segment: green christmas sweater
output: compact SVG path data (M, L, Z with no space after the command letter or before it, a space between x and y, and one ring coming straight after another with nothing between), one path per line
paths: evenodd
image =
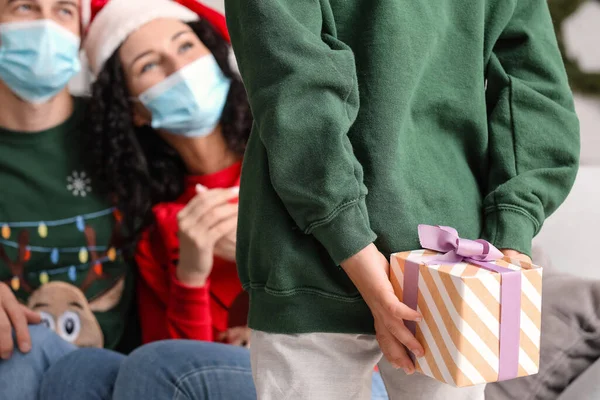
M105 348L117 348L122 340L132 307L133 293L132 271L122 259L119 244L119 214L95 192L95 187L84 166L81 147L82 123L85 106L83 99L75 99L74 111L71 117L59 126L36 133L15 132L0 128L0 225L0 280L12 288L19 300L26 302L31 293L47 282L56 281L68 282L81 289L86 296L103 332ZM66 336L75 332L71 326L62 330ZM60 317L55 315L56 324L60 323Z

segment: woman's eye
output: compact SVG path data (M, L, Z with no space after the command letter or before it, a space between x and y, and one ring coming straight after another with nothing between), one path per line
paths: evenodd
M59 13L63 16L73 16L73 11L71 9L65 8L61 8L59 11Z
M157 64L154 62L151 62L144 64L140 72L143 74L144 73L154 68Z
M195 46L190 42L187 42L183 44L179 47L179 53L183 53Z
M22 4L16 7L16 11L21 12L28 12L32 10L32 6L29 4Z

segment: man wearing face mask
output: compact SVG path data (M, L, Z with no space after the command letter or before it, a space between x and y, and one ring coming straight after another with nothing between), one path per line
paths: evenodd
M55 326L59 336L38 323L43 320L61 321L60 316L35 313L21 305L35 289L49 281L66 281L82 289L89 300L111 291L115 294L98 308L95 315L103 331L105 347L122 350L132 347L123 343L126 322L132 303L132 289L130 272L120 254L118 236L120 215L110 205L95 195L94 182L89 178L81 151L82 121L86 106L82 99L71 97L66 84L79 72L80 22L79 0L0 0L0 145L0 285L0 399L32 399L36 397L41 374L55 361L73 349L81 322L75 319L64 326Z

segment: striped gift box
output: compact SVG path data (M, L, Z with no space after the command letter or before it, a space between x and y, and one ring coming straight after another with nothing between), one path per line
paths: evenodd
M425 356L415 360L416 371L457 387L468 386L535 374L539 368L541 312L542 268L528 263L506 258L489 262L508 271L518 271L520 275L520 301L515 302L518 315L503 327L502 318L508 319L501 311L503 274L466 262L437 264L423 261L441 255L436 251L421 250L393 254L391 258L391 280L396 294L401 301L407 303L408 290L414 293L416 308L424 317L420 323L407 322L407 327L412 330L425 349ZM503 339L505 346L514 346L514 374L502 377L501 364L511 362L501 349ZM416 282L418 287L408 287ZM512 334L512 340L507 339Z

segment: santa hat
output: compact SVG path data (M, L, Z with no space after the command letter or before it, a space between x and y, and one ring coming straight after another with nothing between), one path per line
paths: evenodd
M150 21L160 18L172 18L187 22L197 21L201 18L207 21L229 42L229 37L224 16L218 12L202 4L197 0L83 0L82 17L85 22L89 17L89 22L83 46L87 55L91 71L95 77L100 73L106 62L127 38L132 33Z

